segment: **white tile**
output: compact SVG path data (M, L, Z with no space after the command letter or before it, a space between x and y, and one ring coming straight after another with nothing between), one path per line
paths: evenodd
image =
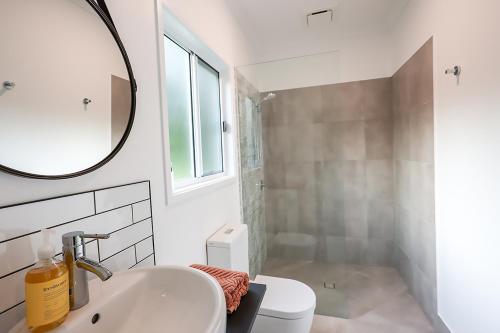
M27 269L8 276L0 280L2 291L0 299L0 313L24 300L24 281L25 275L29 269Z
M153 249L153 238L151 237L135 245L136 249L137 262L138 261L140 261L152 254L153 254L154 250Z
M90 234L101 233L110 233L126 226L132 224L132 211L130 205L122 208L100 214L81 220L58 227L53 229L57 234L59 241L64 233L75 231L83 231Z
M149 182L143 182L138 184L128 185L94 192L96 193L96 207L98 213L137 202L144 200L149 199Z
M150 204L151 204L150 200L147 200L133 205L133 216L134 222L138 222L150 217L151 217L151 208Z
M87 233L109 233L132 224L132 214L131 207L128 206L84 219L57 227L52 229L54 232L50 239L57 253L62 252L62 242L61 238L64 233L81 230ZM0 267L0 276L4 275L32 264L37 261L37 251L42 243L42 238L40 232L19 238L6 242L0 244L0 257L7 258ZM124 247L117 250L116 253Z
M123 271L128 269L136 264L135 257L135 252L133 247L131 247L102 262L104 266L113 272Z
M116 232L112 234L109 239L99 241L99 247L101 260L110 256L152 235L152 231L151 218L142 222L138 223Z
M38 233L33 235L27 236L0 244L0 258L2 258L2 263L0 266L0 276L3 276L17 270L25 267L34 263L37 259L36 252L41 242L40 233Z
M94 214L94 200L93 193L86 193L77 195L42 201L34 203L16 206L8 208L0 209L0 241L2 241L30 233L41 229L71 221L77 219L92 215Z
M151 256L147 258L140 262L135 266L132 268L141 268L154 267L154 258L152 254Z
M99 257L98 250L97 241L93 241L86 244L86 257L97 262L99 262Z
M24 318L25 314L25 304L23 303L2 314L0 314L0 332L7 332L20 321Z

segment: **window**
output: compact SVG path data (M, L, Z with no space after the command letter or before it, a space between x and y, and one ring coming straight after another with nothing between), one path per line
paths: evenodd
M224 170L223 155L223 133L221 105L220 78L219 72L212 67L196 54L165 36L165 56L166 82L171 164L171 170L175 188L185 187L222 174Z

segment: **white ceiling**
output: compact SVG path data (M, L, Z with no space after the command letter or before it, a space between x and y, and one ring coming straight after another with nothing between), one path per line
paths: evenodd
M266 61L281 58L292 57L335 50L335 40L362 35L368 35L387 31L393 24L407 4L409 0L226 0L227 5L239 23L244 33L254 49L254 61ZM334 22L330 25L318 27L307 27L305 14L330 8L334 9Z

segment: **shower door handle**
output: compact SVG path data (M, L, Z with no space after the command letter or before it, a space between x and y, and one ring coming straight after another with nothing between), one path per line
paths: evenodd
M266 186L263 180L259 180L261 181L255 185L259 187L261 191L265 189Z

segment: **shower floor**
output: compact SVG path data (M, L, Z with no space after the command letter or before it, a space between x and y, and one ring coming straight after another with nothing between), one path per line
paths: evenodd
M298 280L310 286L316 294L317 300L316 312L312 333L335 332L358 332L362 333L389 332L428 333L433 332L432 327L413 297L408 292L407 287L395 268L375 266L359 265L333 264L311 261L301 261L270 258L263 267L262 274Z

